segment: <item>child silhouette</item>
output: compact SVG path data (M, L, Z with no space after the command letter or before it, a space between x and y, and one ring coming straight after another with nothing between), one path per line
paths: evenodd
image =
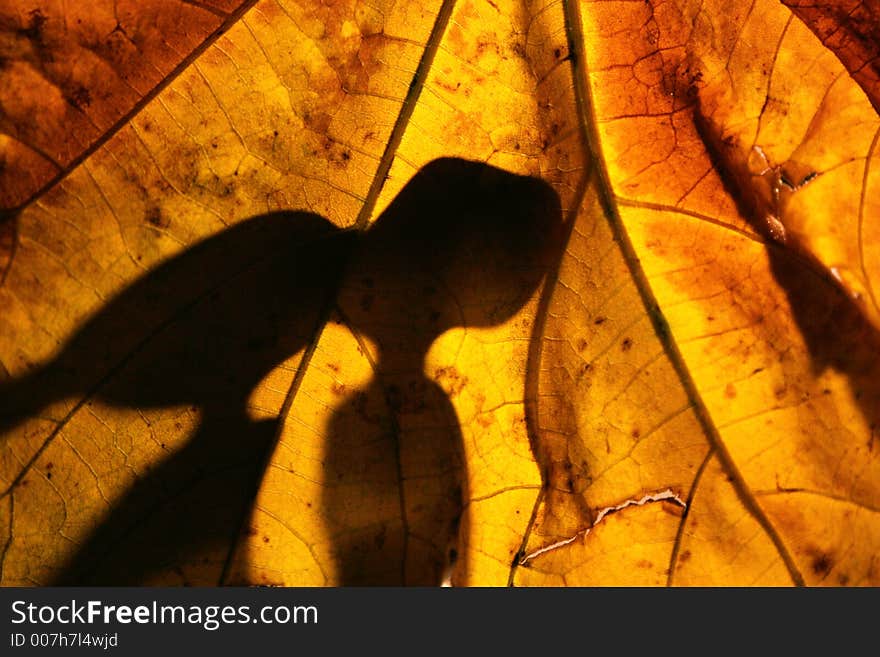
M558 197L545 183L480 164L455 160L438 160L421 169L370 229L354 257L338 301L342 316L376 345L375 375L368 389L354 393L334 415L327 432L324 466L328 485L324 488L323 513L334 538L341 585L438 585L445 569L455 558L458 523L467 494L460 424L445 390L425 375L425 355L440 333L454 327L482 327L500 324L520 310L535 290L555 257L562 223Z
M333 303L353 327L380 347L374 382L339 409L328 429L325 468L340 485L327 487L322 503L329 527L336 529L341 584L438 584L461 509L464 477L457 417L444 391L422 373L426 349L443 331L454 326L490 326L511 317L536 289L556 248L562 224L558 198L545 183L465 160L443 159L425 166L366 233L340 230L314 214L289 212L258 216L241 223L171 259L129 286L75 332L56 357L30 374L0 385L0 435L56 400L73 396L140 410L188 404L199 412L199 425L185 444L135 480L60 569L55 584L139 584L170 568L186 565L185 583L216 585L257 489L262 468L278 432L278 419L251 420L246 402L256 386L271 370L305 346ZM370 447L359 440L349 421L356 414L365 415L364 399L380 400L385 409L374 419L382 437ZM68 421L66 417L46 439L47 446ZM368 496L354 492L367 483Z

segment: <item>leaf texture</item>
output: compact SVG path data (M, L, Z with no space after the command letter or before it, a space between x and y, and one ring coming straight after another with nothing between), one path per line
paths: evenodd
M437 585L876 585L880 527L876 430L879 412L876 207L877 102L868 3L849 8L817 4L471 0L317 3L294 0L187 2L169 0L65 9L61 3L0 4L0 198L4 275L0 293L0 475L3 585L84 584Z

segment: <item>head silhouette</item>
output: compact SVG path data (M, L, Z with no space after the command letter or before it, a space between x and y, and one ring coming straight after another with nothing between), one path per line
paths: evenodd
M501 324L519 311L537 288L553 259L557 257L563 229L559 197L543 180L516 175L482 163L449 158L435 160L418 171L368 231L351 267L348 287L343 292L342 305L360 328L382 345L404 337L410 348L423 349L446 329L459 326L485 327Z

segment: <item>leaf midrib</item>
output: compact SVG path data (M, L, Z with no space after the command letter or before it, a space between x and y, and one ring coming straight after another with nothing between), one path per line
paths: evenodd
M594 106L590 86L587 80L587 64L579 3L574 0L562 0L566 29L573 55L571 59L576 109L586 136L587 155L594 164L600 205L609 224L614 239L621 249L624 260L659 341L694 409L695 416L710 444L710 453L715 452L739 499L747 511L758 523L773 543L795 585L803 586L805 582L781 536L755 498L722 439L691 375L641 265L619 213L597 132ZM696 478L687 499L693 499L693 493L699 480ZM682 528L688 516L687 509L681 520Z

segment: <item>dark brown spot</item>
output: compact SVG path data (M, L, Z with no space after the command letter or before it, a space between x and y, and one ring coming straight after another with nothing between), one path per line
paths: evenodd
M690 550L684 550L679 556L679 564L683 564L690 560L692 554Z
M640 430L638 427L634 427L631 432L631 436L636 439L638 439L641 435Z
M151 225L158 228L166 228L169 224L168 220L163 215L160 208L157 206L152 206L145 212L145 220Z
M621 346L622 351L626 352L630 350L633 344L633 340L631 338L627 337L622 341Z
M824 577L830 572L834 565L833 560L828 554L823 553L817 555L812 559L811 566L814 573L818 576Z
M267 536L263 536L263 542L267 544L270 542L270 538Z
M594 323L595 325L599 325L603 324L606 320L607 319L603 316L599 316L595 318Z
M577 348L579 352L583 352L586 348L588 344L586 340L584 338L580 338L577 344Z
M38 42L42 41L43 33L43 27L48 20L39 9L35 9L27 13L30 19L26 28L18 30L18 33L27 39L33 42Z
M87 88L81 85L79 85L67 95L67 98L71 104L78 108L82 109L88 107L91 103L91 95Z
M437 381L447 384L449 394L454 395L458 395L468 382L468 378L461 375L457 369L453 366L448 366L435 369L435 377Z

